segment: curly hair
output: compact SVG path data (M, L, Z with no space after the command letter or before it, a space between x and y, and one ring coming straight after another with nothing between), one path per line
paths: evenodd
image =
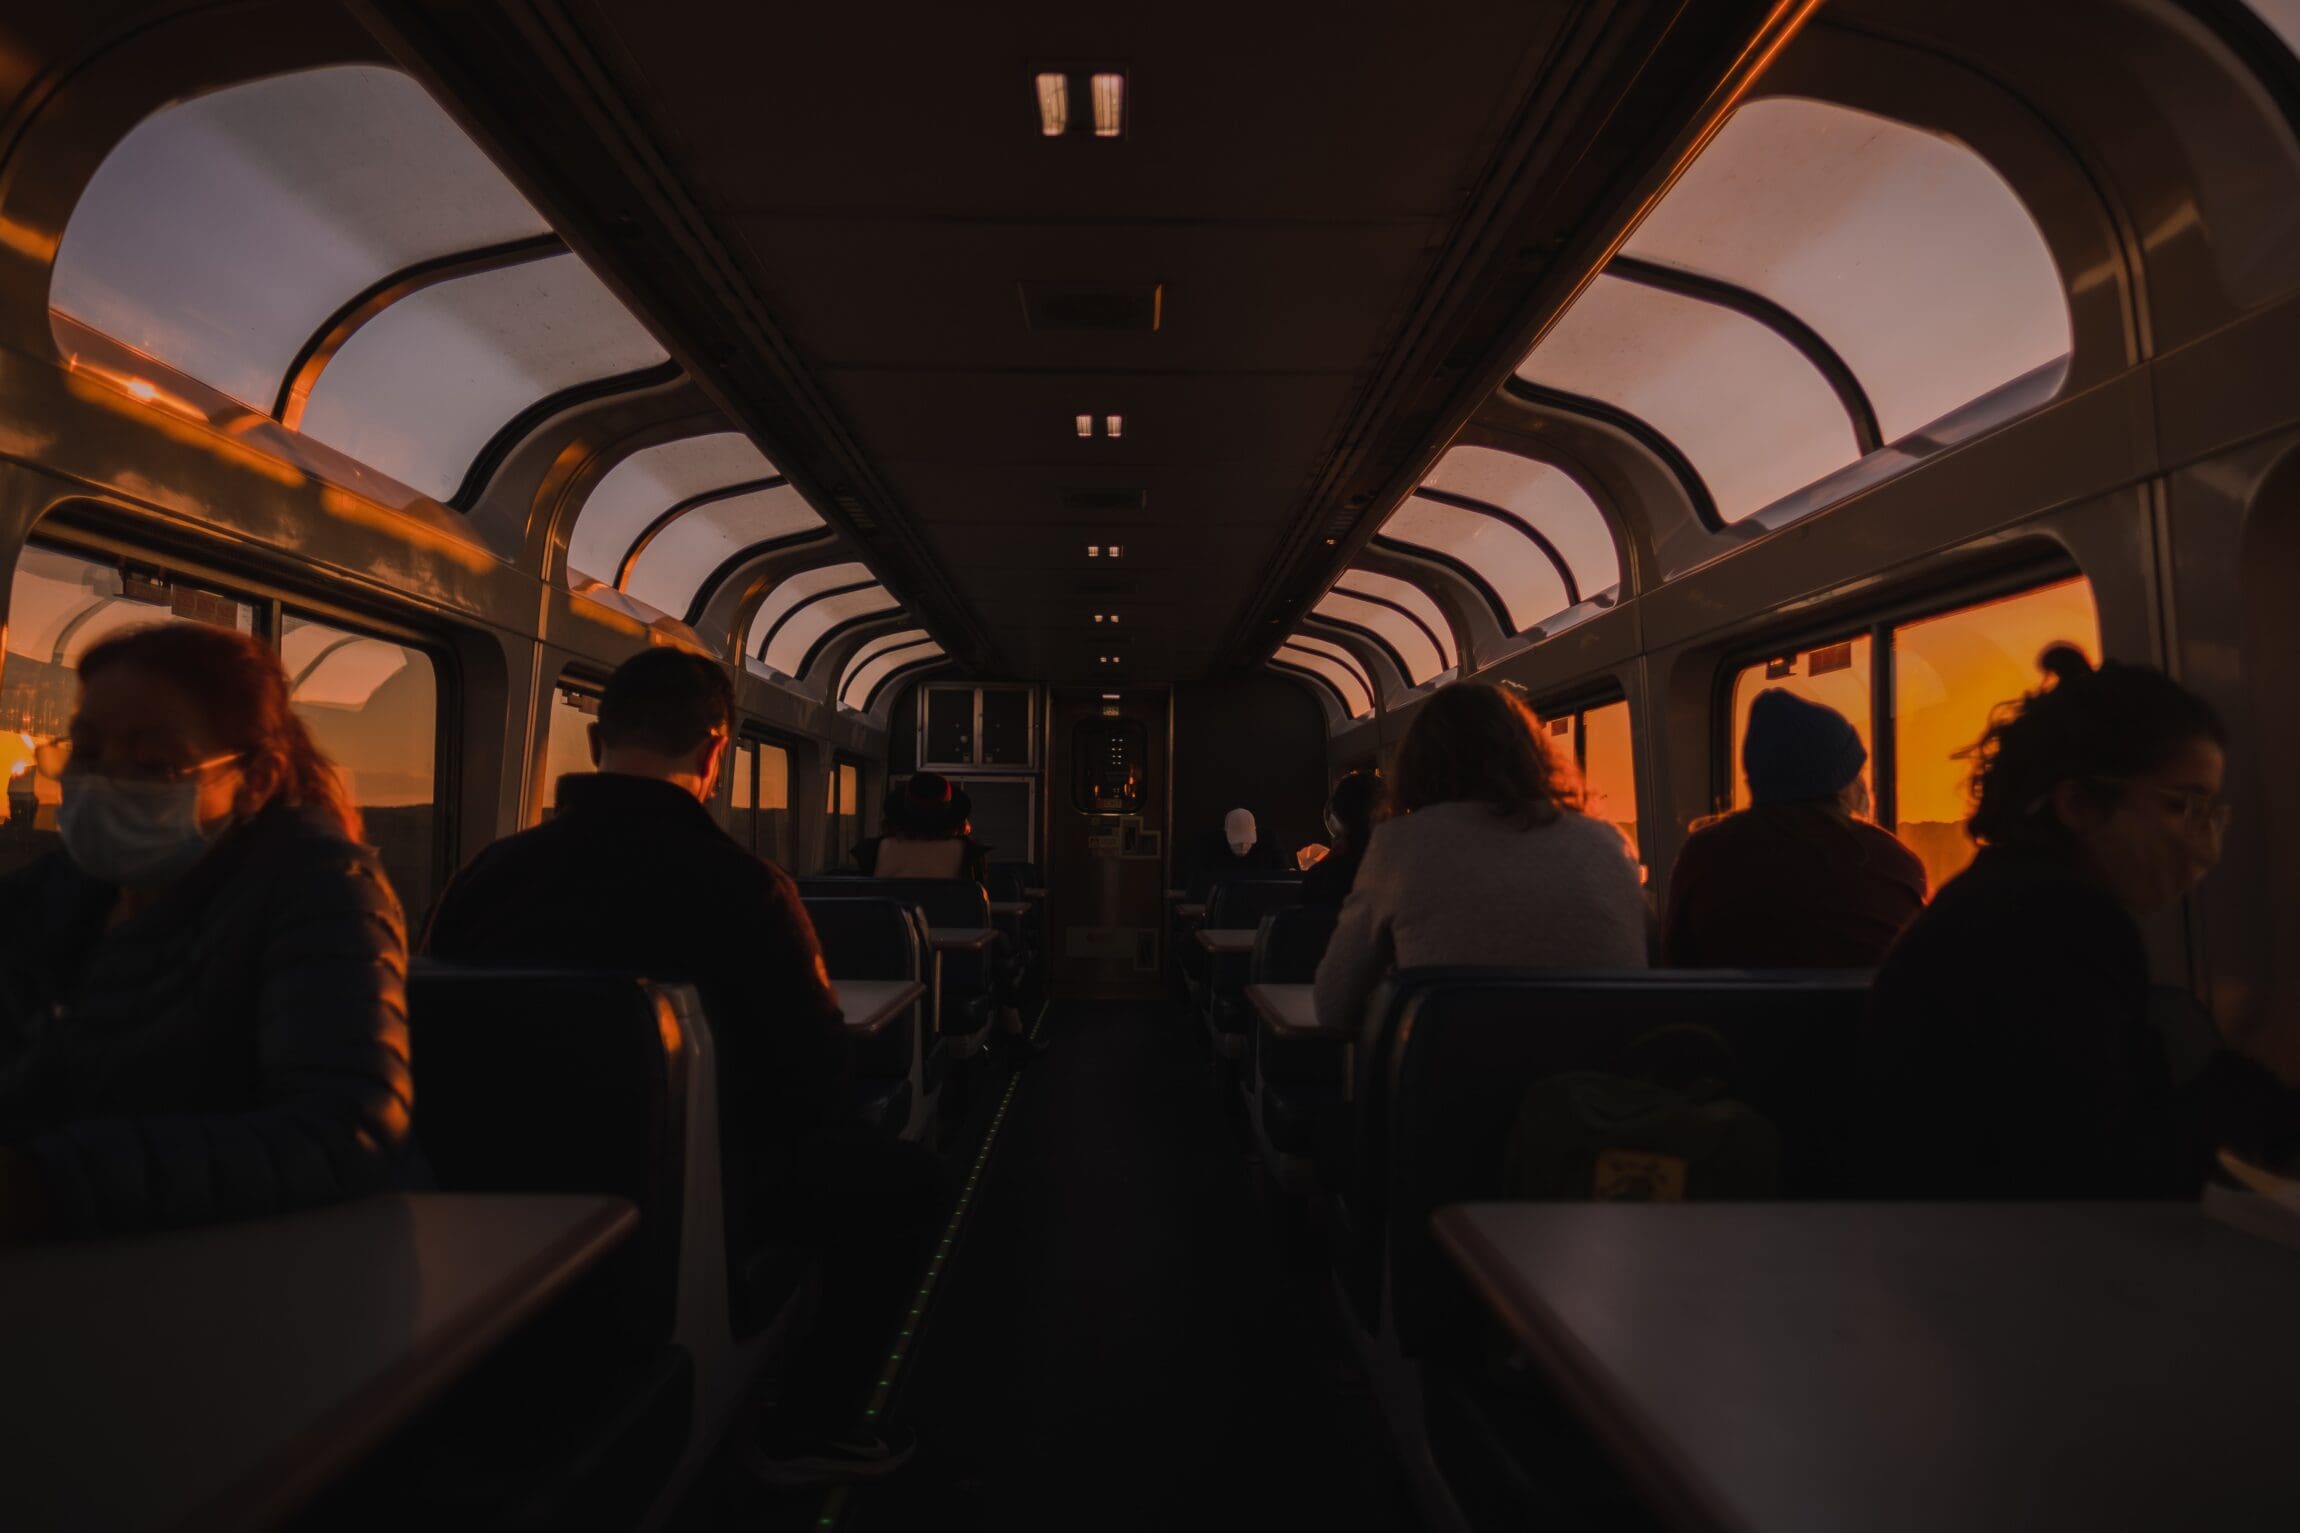
M1582 793L1573 769L1557 760L1545 742L1533 711L1513 692L1481 683L1458 683L1438 691L1421 706L1400 745L1389 785L1391 812L1404 815L1437 802L1481 802L1520 829L1553 822L1561 813L1581 811Z
M2047 683L2018 699L1997 706L1982 737L1958 756L1971 761L1969 833L1980 844L2065 852L2069 834L2049 808L2058 784L2073 780L2095 793L2106 783L2156 770L2186 745L2202 739L2226 747L2226 727L2209 704L2157 669L2110 660L2096 668L2071 645L2055 644L2039 658Z

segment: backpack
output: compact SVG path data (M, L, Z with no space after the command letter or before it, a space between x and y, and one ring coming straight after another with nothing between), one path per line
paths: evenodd
M1529 1087L1511 1128L1504 1163L1505 1196L1530 1200L1667 1202L1777 1198L1781 1191L1781 1148L1779 1132L1763 1115L1727 1095L1718 1075L1654 1069L1641 1076L1590 1070L1546 1076ZM1666 1029L1633 1043L1624 1064L1635 1066L1642 1056L1684 1052L1689 1029ZM1708 1033L1698 1041L1721 1052L1723 1043Z

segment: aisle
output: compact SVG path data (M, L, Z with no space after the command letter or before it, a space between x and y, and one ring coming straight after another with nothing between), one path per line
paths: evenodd
M911 1529L1282 1527L1391 1530L1411 1526L1408 1504L1365 1391L1341 1359L1346 1349L1329 1328L1322 1277L1282 1265L1253 1202L1251 1177L1217 1108L1201 1047L1165 1004L1069 1004L1047 1017L1052 1053L1029 1068L895 1409L922 1433L919 1459L901 1475L858 1496L844 1525L880 1533Z

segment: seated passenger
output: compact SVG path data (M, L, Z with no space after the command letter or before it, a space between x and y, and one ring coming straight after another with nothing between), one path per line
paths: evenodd
M723 667L700 655L657 647L626 661L607 682L590 736L597 773L562 776L553 818L481 851L442 895L427 941L430 954L459 962L625 970L696 985L716 1048L729 1245L739 1250L778 1237L818 1249L825 1265L820 1309L792 1364L781 1403L770 1419L764 1473L785 1483L881 1472L908 1456L908 1444L846 1436L872 1383L884 1343L921 1268L940 1176L930 1154L872 1131L853 1110L844 1022L812 926L792 880L727 837L707 808L732 728L732 686Z
M1356 878L1372 829L1373 816L1380 803L1384 783L1378 771L1366 770L1346 774L1331 791L1325 812L1325 824L1331 841L1325 855L1311 865L1304 876L1300 902L1307 906L1338 907L1343 903Z
M2109 661L2096 671L2076 649L2057 645L2041 659L2051 681L1996 717L1974 750L1972 835L1982 848L1968 869L1948 883L1896 944L1876 979L1863 1041L1864 1087L1857 1123L1873 1192L1924 1198L2138 1198L2194 1195L2216 1143L2279 1096L2265 1072L2224 1052L2178 1093L2171 1082L2164 1038L2150 1022L2150 977L2139 919L2173 907L2216 862L2229 811L2221 796L2226 732L2210 706L2155 669Z
M1462 682L1439 691L1422 706L1400 747L1389 786L1391 817L1375 828L1315 981L1316 1015L1323 1025L1357 1027L1368 995L1388 970L1448 963L1642 969L1648 962L1648 915L1635 864L1615 827L1582 814L1571 774L1551 756L1530 711L1516 696L1493 686Z
M1681 851L1670 879L1662 937L1663 962L1678 967L1825 968L1874 966L1925 902L1923 863L1891 834L1868 821L1869 795L1861 771L1868 755L1852 725L1836 711L1777 688L1761 692L1751 703L1742 755L1752 806L1697 829Z
M1262 838L1253 812L1240 806L1227 812L1219 830L1208 834L1198 848L1197 871L1189 887L1200 899L1221 876L1236 872L1282 871L1288 866L1278 847Z
M987 850L971 836L971 800L966 793L937 772L914 772L899 794L889 794L885 832L877 841L863 869L872 876L893 878L963 879L979 883L987 880Z
M129 630L87 650L61 783L61 849L0 881L0 1239L186 1225L279 1212L386 1189L400 1183L412 1104L405 1015L406 940L401 912L338 776L290 707L288 682L274 653L256 638L220 628L173 623Z

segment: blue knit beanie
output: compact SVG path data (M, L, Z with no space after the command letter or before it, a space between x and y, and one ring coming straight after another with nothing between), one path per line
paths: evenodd
M1785 689L1773 688L1759 693L1751 705L1741 757L1752 800L1757 805L1827 799L1857 778L1868 756L1853 726L1837 710L1804 699Z

